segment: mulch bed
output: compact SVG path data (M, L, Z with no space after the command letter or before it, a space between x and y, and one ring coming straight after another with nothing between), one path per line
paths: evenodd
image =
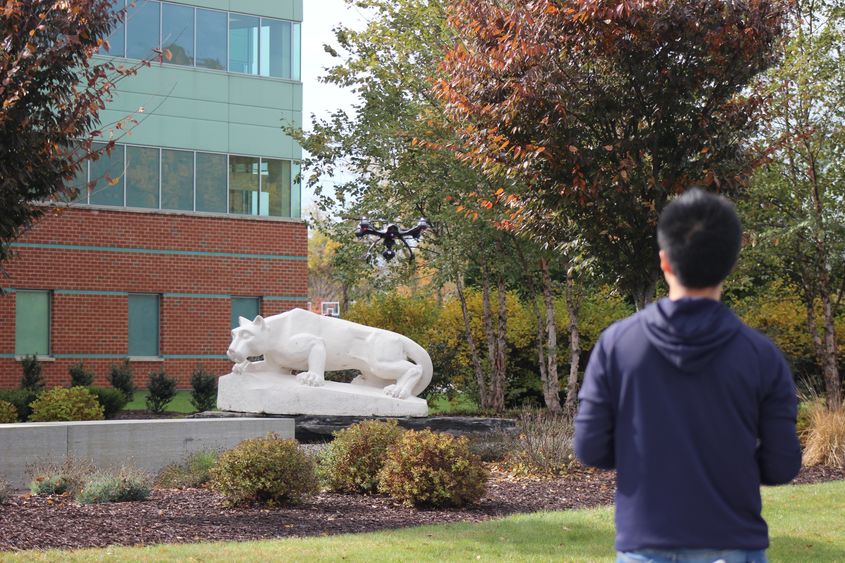
M300 506L268 509L263 507L225 508L219 495L206 489L155 490L148 501L97 505L80 505L67 496L40 497L18 496L0 505L0 550L17 550L39 548L72 548L227 540L246 540L361 532L447 522L476 522L515 513L594 507L612 503L616 478L613 472L583 470L561 478L547 480L510 478L506 474L494 472L486 495L478 505L458 510L416 510L404 507L383 496L366 496L325 493L312 497ZM845 478L845 470L812 468L803 470L796 482L809 483Z

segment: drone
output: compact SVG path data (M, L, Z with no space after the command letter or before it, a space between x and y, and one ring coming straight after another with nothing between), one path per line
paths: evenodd
M365 216L361 220L355 232L356 237L360 239L366 236L373 235L378 237L370 246L368 250L368 257L379 240L382 240L385 248L381 254L387 262L391 260L397 255L393 248L398 240L403 243L409 254L409 260L413 261L415 257L411 247L408 243L408 237L418 241L425 230L429 229L430 225L425 218L421 218L416 226L410 229L402 230L396 223L390 223L382 230L375 229Z

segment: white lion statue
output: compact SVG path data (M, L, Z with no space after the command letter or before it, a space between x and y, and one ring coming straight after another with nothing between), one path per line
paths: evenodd
M383 389L387 396L400 399L418 396L430 383L433 371L430 355L419 345L405 336L386 330L362 325L341 319L315 314L302 309L294 309L283 313L265 318L258 316L252 321L241 317L237 328L232 330L232 341L227 352L227 357L236 364L233 369L234 375L262 372L288 373L292 370L302 371L295 378L303 385L318 387L325 385L324 371L354 369L362 372L351 384ZM263 361L250 362L249 358L263 356Z

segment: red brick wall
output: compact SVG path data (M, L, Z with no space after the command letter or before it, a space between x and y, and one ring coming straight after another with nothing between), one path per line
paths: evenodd
M66 208L42 218L18 243L17 257L6 265L10 276L0 281L5 288L54 290L51 306L51 352L57 359L43 363L49 385L65 385L69 380L68 367L81 360L96 373L98 383L105 384L109 366L127 354L127 293L160 293L160 352L165 358L163 362L133 362L136 386L145 386L148 371L162 367L177 380L180 388L189 387L190 372L200 363L214 373L225 374L231 366L229 360L205 357L224 355L230 339L231 302L226 296L297 297L303 300L262 300L262 315L272 315L307 303L307 232L302 222L80 208ZM15 293L0 296L0 355L13 355L15 342ZM17 386L21 375L20 364L13 358L0 356L0 387ZM183 252L220 253L301 257L297 259L278 259L256 256L187 255ZM30 248L28 244L108 247L115 250L50 248ZM83 291L121 293L116 295L73 293ZM196 296L170 296L171 292ZM155 253L170 250L173 254Z

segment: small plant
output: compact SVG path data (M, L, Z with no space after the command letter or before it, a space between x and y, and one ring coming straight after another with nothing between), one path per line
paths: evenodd
M105 472L93 476L76 496L77 503L86 504L91 504L115 502L126 502L147 500L151 492L151 480L149 475L132 468L123 467L118 470Z
M470 451L474 454L479 456L482 461L489 462L500 462L505 461L512 451L517 447L516 442L516 437L513 432L501 431L495 432L481 433L468 436Z
M317 482L313 461L299 446L294 439L283 439L272 433L264 437L246 440L234 448L221 454L217 464L212 470L211 487L225 497L227 504L231 506L253 502L272 506L296 503L305 495L317 492Z
M57 387L41 394L32 404L32 414L29 420L42 422L49 421L69 421L100 420L104 419L104 411L96 396L87 389L82 387L66 388Z
M29 391L37 393L42 391L45 387L42 371L41 363L37 360L36 356L25 356L21 361L23 373L21 381L20 388Z
M383 466L388 450L396 446L403 432L395 421L384 421L372 420L355 424L336 433L333 441L323 450L318 467L318 475L327 488L334 491L353 493L374 493L378 486L378 476Z
M0 390L0 399L14 405L17 410L17 419L21 421L27 421L32 412L31 404L38 396L37 392L21 389L7 389L5 390Z
M174 396L176 392L176 381L167 375L163 369L149 373L148 390L148 395L146 399L146 404L147 408L150 412L157 413L163 412Z
M98 401L102 406L104 410L104 415L106 419L111 419L126 406L127 402L125 395L117 389L105 387L88 387L87 389L96 396Z
M0 505L7 500L12 496L12 491L11 487L8 482L1 478L0 479Z
M557 475L566 472L575 460L573 444L574 427L571 418L542 411L524 411L519 416L517 422L518 438L514 443L514 447L508 457L511 467L518 473Z
M92 385L94 378L94 373L84 369L84 363L80 362L70 366L69 371L71 382L70 387L88 387Z
M73 495L80 492L95 470L92 464L69 456L61 464L51 463L36 464L28 468L28 472L31 476L30 485L31 492L36 495L62 494L66 492Z
M163 488L197 488L209 483L211 476L211 471L218 461L219 454L214 451L201 451L193 454L182 464L172 464L165 467L160 471L155 481L156 485Z
M198 412L210 411L216 407L217 391L217 377L207 372L202 366L198 366L192 373L190 382L192 387L191 398L191 403Z
M109 377L112 387L121 391L124 395L128 403L132 401L134 397L135 388L133 380L133 375L131 365L127 358L122 364L112 364L110 371Z
M389 449L384 466L379 476L379 490L409 506L442 507L448 506L459 507L479 500L485 492L488 473L478 457L470 452L468 440L464 437L456 438L446 433L436 433L426 429L422 431L408 431L403 434L396 448Z
M15 423L18 419L18 411L14 404L4 400L0 400L0 424L11 423Z
M804 464L809 466L821 464L838 468L845 468L845 407L837 410L831 410L827 408L816 408L811 410L809 426L806 432L804 455Z

